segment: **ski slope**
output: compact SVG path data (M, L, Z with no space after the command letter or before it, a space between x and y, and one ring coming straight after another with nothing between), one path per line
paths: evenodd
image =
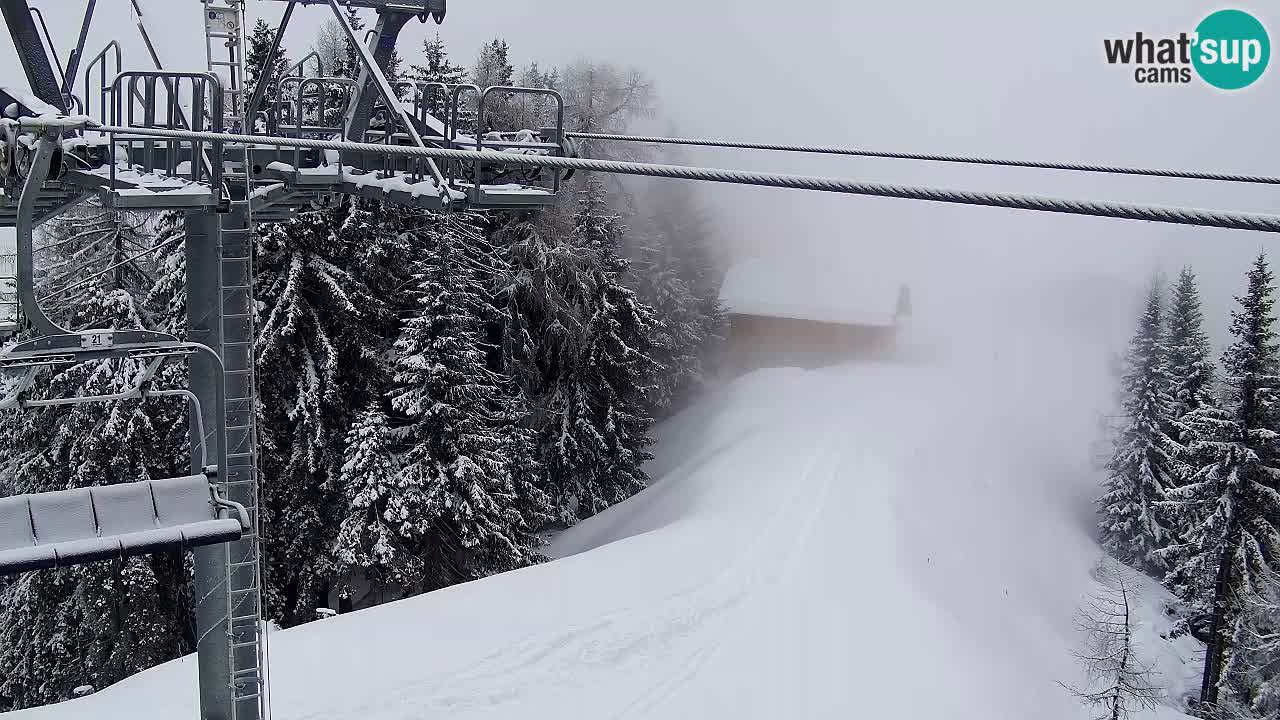
M934 349L896 364L758 371L729 383L660 428L651 489L557 537L550 563L271 635L272 705L276 720L734 718L875 718L1074 719L1089 716L1059 683L1079 683L1082 675L1069 651L1080 642L1071 620L1100 552L1091 537L1096 482L1086 450L1109 387L1101 349L1047 333L1033 342L968 342L966 352ZM194 657L155 668L86 698L10 715L15 720L164 719L197 717ZM1139 647L1175 695L1195 684L1196 642L1160 639L1167 627L1159 588L1148 582L1140 602ZM1155 717L1182 717L1164 707Z

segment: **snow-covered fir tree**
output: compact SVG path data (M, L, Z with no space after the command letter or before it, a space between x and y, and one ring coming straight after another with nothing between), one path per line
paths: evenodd
M345 458L338 480L346 511L334 548L339 580L347 586L359 575L372 586L379 589L393 587L408 590L417 588L422 581L423 564L417 553L417 538L409 528L415 514L423 505L420 488L403 485L394 453L386 416L378 401L373 401L356 419L347 435ZM349 594L349 586L342 589Z
M624 499L644 487L647 479L641 467L648 456L651 399L659 376L668 370L654 361L662 352L654 343L662 336L653 312L627 284L630 265L619 254L625 229L608 206L602 184L586 177L575 214L570 215L560 209L525 215L501 229L497 243L506 257L506 273L496 298L503 313L503 364L518 381L532 407L538 442L538 455L561 522L571 524Z
M408 443L398 487L405 506L400 531L412 537L426 566L425 588L431 589L523 566L538 560L536 525L543 517L525 518L527 498L521 498L515 479L521 466L531 461L526 431L513 421L524 414L501 377L487 367L482 320L492 312L487 290L477 279L476 258L468 256L466 244L480 244L481 233L466 231L465 223L445 217L431 253L420 263L416 289L420 303L419 314L408 322L396 343L397 359L392 406L410 422L404 436Z
M510 60L510 49L508 43L499 37L482 46L471 74L471 82L483 89L493 86L511 86L514 82L514 67ZM494 94L486 103L485 127L480 131L510 131L520 129L516 125L516 108L511 96L504 94Z
M336 484L343 463L344 439L356 412L384 391L389 377L386 341L379 333L379 321L387 316L386 303L370 290L361 260L366 257L378 223L373 209L349 199L332 208L304 213L289 222L265 226L258 234L257 257L259 316L256 346L259 390L260 455L264 517L267 529L265 550L272 570L265 588L269 610L288 625L311 619L314 608L326 603L333 566L331 555L316 549L332 547L340 520L341 494Z
M423 63L411 65L411 76L420 81L427 82L436 82L448 85L456 85L467 81L467 68L454 64L450 59L445 44L438 32L432 37L423 41Z
M1280 575L1271 572L1258 587L1245 592L1242 598L1242 611L1246 616L1246 630L1237 649L1237 679L1234 683L1253 717L1265 719L1280 717L1280 659Z
M503 38L496 38L482 46L472 73L472 82L483 89L491 86L512 85L514 74L514 68L510 60L510 49L508 44Z
M449 86L454 86L468 82L469 70L463 66L454 64L450 58L444 42L438 32L433 37L423 41L423 63L411 65L410 74L416 81L439 83ZM438 119L442 121L450 120L443 116L450 103L449 93L439 88L432 88L427 99L428 105L434 113L441 115ZM475 116L474 109L468 106L459 108L459 127L465 132L471 132L474 126Z
M670 412L689 400L714 374L719 352L727 335L727 316L719 298L720 272L716 269L710 248L710 224L697 202L694 188L676 184L652 183L640 197L637 222L639 229L633 266L639 297L654 308L658 329L655 339L655 358L662 366L652 398L655 410L660 413ZM676 152L664 157L662 161L680 164L686 159Z
M1175 572L1190 600L1212 616L1212 638L1206 660L1206 699L1210 704L1247 705L1256 689L1249 684L1248 653L1237 652L1249 642L1252 615L1244 610L1245 598L1264 586L1280 567L1280 463L1276 432L1277 348L1274 329L1273 277L1264 255L1259 255L1248 274L1246 292L1237 298L1240 307L1232 313L1231 333L1234 339L1222 358L1225 408L1205 406L1190 413L1184 421L1192 434L1191 455L1206 463L1183 485L1170 493L1171 499L1182 506L1182 516L1201 520L1187 529L1186 546Z
M1205 427L1205 420L1218 403L1213 391L1216 380L1216 368L1212 359L1209 339L1203 328L1203 317L1195 276L1191 268L1184 266L1173 289L1168 313L1167 332L1168 363L1174 420L1172 434L1179 446L1181 462L1170 489L1189 483L1202 468L1215 462L1213 457L1197 457L1204 449L1196 436L1197 429ZM1160 553L1164 565L1169 571L1164 581L1175 594L1197 605L1205 592L1203 578L1182 576L1190 567L1184 554L1197 552L1193 544L1188 541L1193 529L1201 523L1208 510L1204 503L1183 501L1171 496L1163 505L1173 539ZM1196 573L1203 573L1203 568L1196 567Z
M1159 552L1170 540L1170 532L1160 505L1166 498L1166 490L1177 484L1179 450L1168 434L1174 407L1166 364L1167 350L1164 341L1161 285L1153 281L1127 356L1127 369L1123 382L1125 425L1119 435L1108 469L1109 474L1100 503L1102 516L1100 526L1105 547L1120 560L1138 567L1159 571L1164 569Z
M653 310L652 357L661 368L655 379L654 388L647 397L654 414L666 414L677 408L680 401L689 396L690 386L700 384L705 377L701 354L705 346L702 317L698 312L698 303L687 283L680 278L669 248L654 244L640 248L638 260L633 261L636 267L637 296Z
M1168 370L1174 402L1174 417L1180 417L1201 407L1215 404L1216 400L1213 394L1216 370L1211 354L1212 350L1208 336L1203 327L1203 316L1196 277L1191 267L1183 267L1172 290L1168 311L1168 330L1166 340L1168 355Z

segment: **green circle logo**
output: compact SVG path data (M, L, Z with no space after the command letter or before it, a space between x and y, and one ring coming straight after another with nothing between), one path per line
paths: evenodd
M1249 86L1263 74L1269 61L1270 49L1269 37L1262 23L1245 11L1230 9L1215 12L1204 18L1197 27L1193 63L1197 72L1205 82L1220 89L1235 90Z

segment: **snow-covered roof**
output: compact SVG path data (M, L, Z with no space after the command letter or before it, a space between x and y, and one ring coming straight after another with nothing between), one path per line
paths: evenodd
M775 258L755 258L735 263L727 272L721 288L721 300L730 314L788 318L854 325L894 325L901 284L897 279L872 272L867 268L852 268L845 266L823 266L819 263Z

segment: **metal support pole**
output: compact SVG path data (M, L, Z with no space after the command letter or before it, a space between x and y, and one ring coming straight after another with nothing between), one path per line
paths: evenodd
M146 48L156 70L162 70L163 66L144 23L143 14L142 10L137 0L130 0L136 16L136 26L144 42Z
M0 8L32 92L40 99L66 113L61 89L62 83L54 71L26 0L0 0Z
M226 439L208 438L207 456L224 458L214 479L221 497L245 506L252 527L239 541L196 550L195 593L202 720L259 720L264 696L265 664L260 635L261 603L259 553L259 511L256 472L256 440L254 406L251 239L248 201L232 202L229 212L191 211L186 213L188 278L188 338L216 349L223 366L192 359L190 388L199 401L205 428L215 427L222 412ZM199 444L192 438L192 471L199 461ZM219 381L226 388L222 403L216 393Z
M226 632L229 598L225 585L230 553L229 544L221 544L194 549L194 589L201 720L232 720L229 653L230 638ZM207 211L189 211L185 213L187 280L187 339L219 350L222 340L220 286L221 223L218 214ZM219 409L215 394L220 368L208 358L197 355L189 359L190 389L200 401L191 405L193 414L197 406L204 417L189 424L192 434L201 426L214 427ZM216 438L193 438L190 443L192 449L191 470L193 474L203 469L200 465L204 455L218 457L220 448L215 447ZM219 481L224 469L219 468Z

